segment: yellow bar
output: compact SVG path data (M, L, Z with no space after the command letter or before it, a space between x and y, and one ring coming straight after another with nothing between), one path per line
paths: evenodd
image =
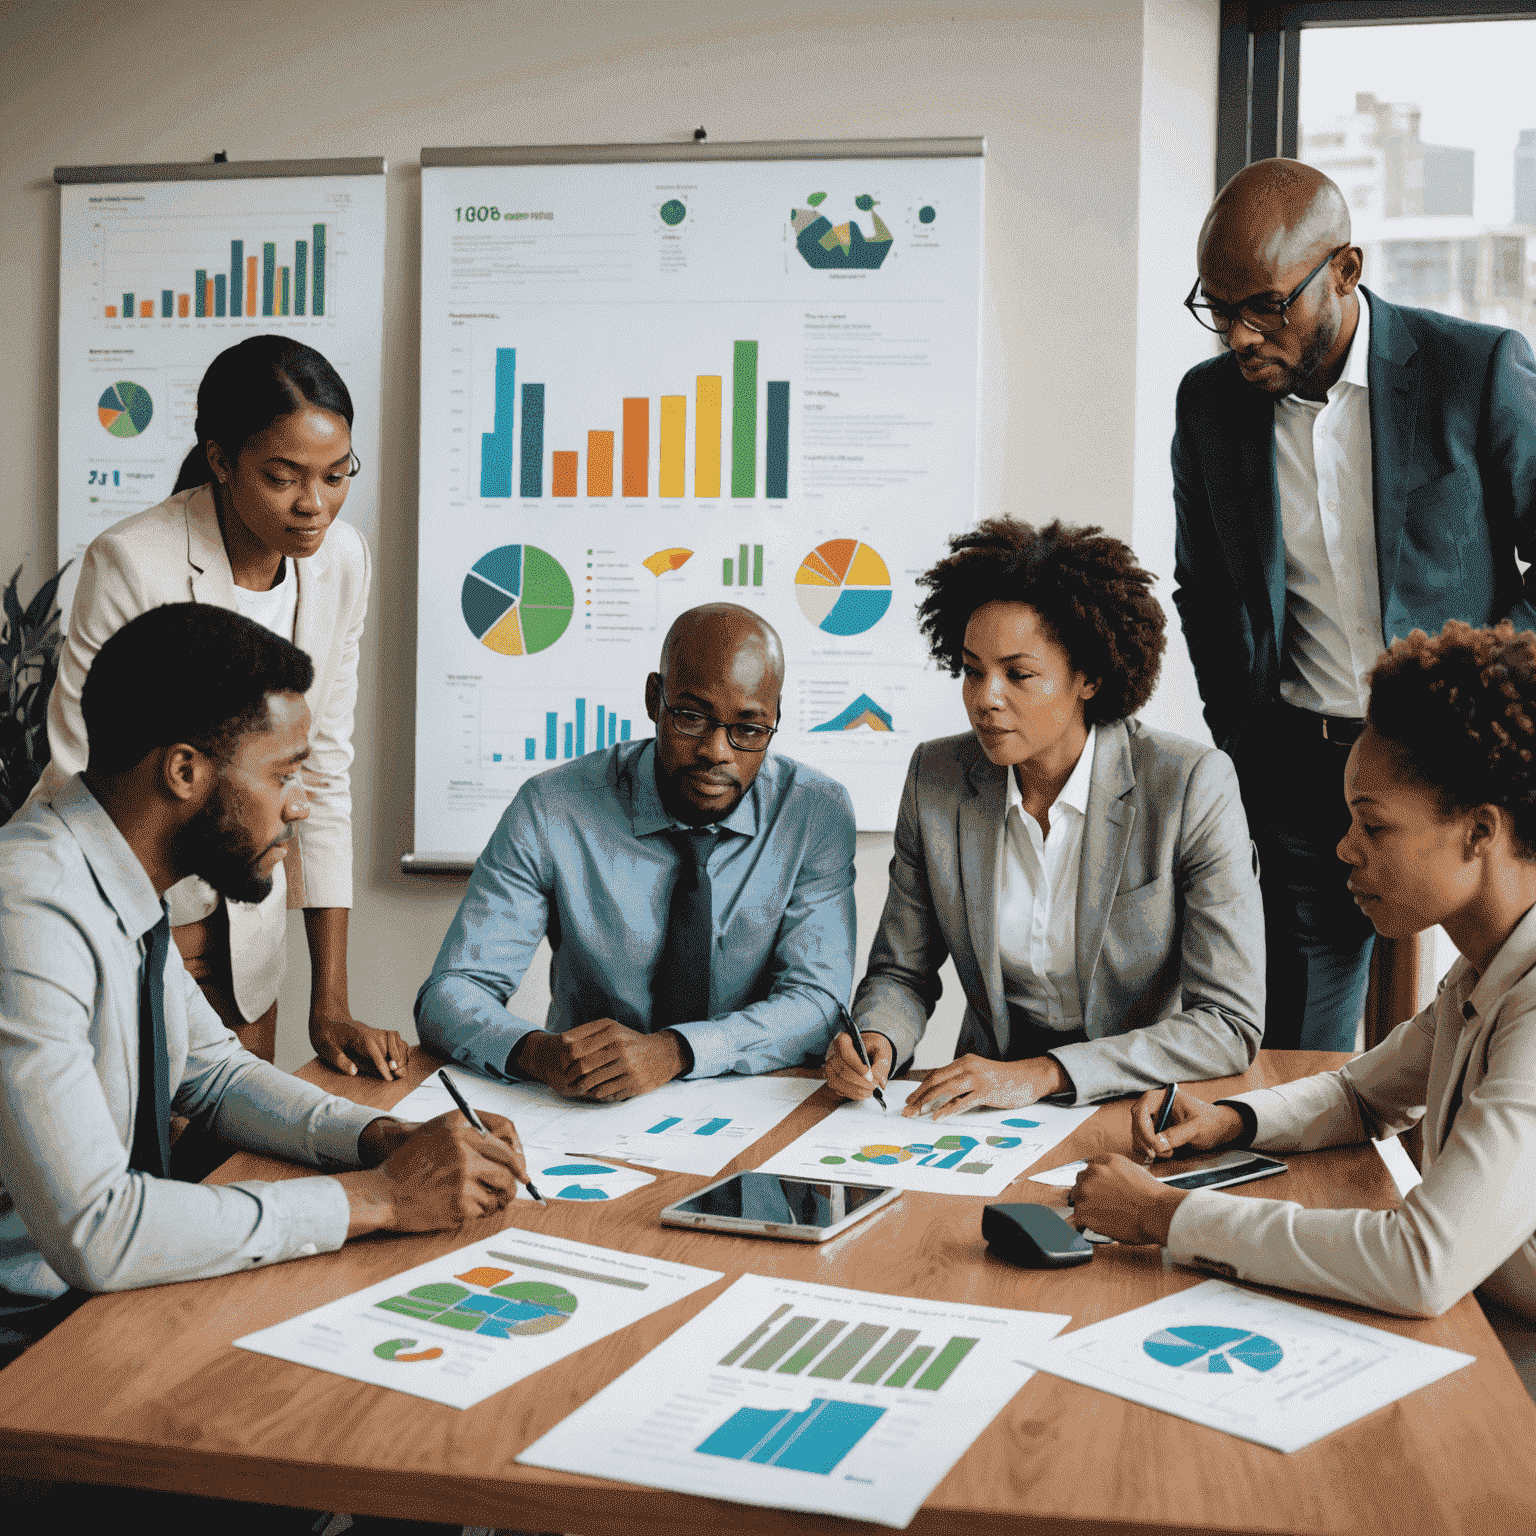
M660 423L660 462L658 494L662 497L681 497L685 494L684 483L686 396L662 396Z
M699 497L718 497L720 493L721 453L721 416L722 376L698 376L696 382L695 495Z

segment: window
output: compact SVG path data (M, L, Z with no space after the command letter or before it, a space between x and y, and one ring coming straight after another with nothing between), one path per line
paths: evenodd
M1536 90L1536 7L1490 0L1370 0L1264 4L1225 0L1223 18L1219 183L1251 160L1282 153L1318 166L1338 184L1351 208L1354 238L1365 253L1365 284L1386 299L1520 330L1536 345Z

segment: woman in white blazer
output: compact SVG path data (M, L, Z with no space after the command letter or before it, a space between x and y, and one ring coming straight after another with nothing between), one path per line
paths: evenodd
M257 1056L273 1059L277 995L284 969L286 908L303 907L313 971L309 1031L314 1049L334 1068L354 1075L361 1063L389 1080L406 1066L407 1048L396 1032L375 1030L352 1018L347 993L347 923L352 891L350 771L359 643L369 591L370 553L358 530L337 520L358 464L351 447L352 401L343 381L322 354L291 338L257 335L223 352L210 365L198 389L195 445L168 500L112 527L92 542L83 557L48 717L51 761L35 793L46 796L87 765L88 746L80 709L81 687L98 648L130 619L160 604L194 600L241 612L307 651L313 661L311 754L303 770L311 810L299 833L298 854L279 866L272 895L257 907L224 903L206 883L190 878L168 891L172 931L184 960L223 1020Z
M1304 1209L1280 1200L1167 1190L1137 1162L1119 1156L1096 1160L1078 1177L1075 1214L1087 1226L1123 1241L1164 1244L1174 1258L1227 1275L1409 1315L1438 1315L1475 1287L1530 1386L1536 1387L1536 638L1504 622L1493 631L1450 622L1435 640L1418 630L1388 649L1373 671L1367 729L1351 750L1342 787L1351 811L1350 829L1338 847L1355 899L1381 935L1398 938L1440 924L1461 952L1430 1006L1338 1071L1208 1104L1179 1095L1168 1130L1154 1133L1155 1093L1141 1099L1134 1118L1137 1154L1149 1162L1187 1150L1249 1145L1278 1153L1357 1143L1422 1125L1422 1179L1396 1211Z
M1132 717L1153 692L1165 643L1163 612L1130 548L1098 530L994 518L950 541L952 553L920 579L930 591L919 613L935 659L963 677L971 733L920 745L913 757L898 816L888 900L851 1013L875 1062L867 1075L841 1034L827 1053L828 1082L847 1098L864 1098L894 1065L911 1059L939 994L941 964L952 956L968 1004L955 1061L930 1073L905 1110L945 1116L973 1106L1021 1107L1058 1093L1085 1103L1176 1079L1208 1079L1244 1071L1262 1039L1264 956L1261 902L1252 849L1232 765L1222 752L1143 726Z

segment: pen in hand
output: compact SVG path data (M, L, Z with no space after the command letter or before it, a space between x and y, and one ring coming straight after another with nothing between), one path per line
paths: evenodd
M491 1134L480 1120L476 1112L469 1104L444 1070L439 1070L438 1075L440 1079L460 1111L482 1138L491 1139ZM548 1204L530 1179L525 1182L530 1196L543 1207Z
M858 1057L873 1078L871 1059L858 1031L847 1009L840 1004L839 1009L842 1027L851 1039ZM874 1097L884 1113L889 1111L880 1086L876 1085L874 1089Z
M1160 1135L1167 1126L1178 1090L1178 1083L1171 1083L1166 1086L1154 1127L1154 1135ZM1155 1160L1155 1152L1148 1157L1149 1162Z

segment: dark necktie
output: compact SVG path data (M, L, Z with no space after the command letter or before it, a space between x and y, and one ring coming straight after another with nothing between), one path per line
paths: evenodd
M712 887L706 864L716 835L708 831L673 831L666 835L678 852L678 868L670 899L666 933L653 984L652 1032L683 1023L710 1018L710 975L713 944Z
M164 974L170 940L169 918L163 909L159 922L145 935L146 951L140 998L139 1088L132 1147L128 1164L136 1171L158 1177L168 1177L170 1162L170 1105L169 1064L164 1005Z

